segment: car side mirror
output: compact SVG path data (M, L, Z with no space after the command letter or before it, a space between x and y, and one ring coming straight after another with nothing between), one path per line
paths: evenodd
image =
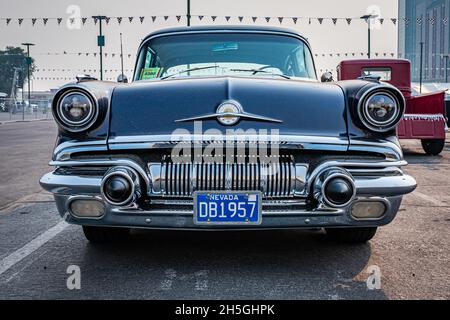
M118 76L117 81L117 82L124 83L128 83L128 78L123 74L122 74Z
M333 78L333 76L331 72L326 72L322 74L321 78L321 82L330 82L334 81Z

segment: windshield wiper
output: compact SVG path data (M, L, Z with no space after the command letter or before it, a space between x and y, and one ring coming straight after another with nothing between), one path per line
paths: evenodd
M219 66L217 65L211 65L209 66L208 66L192 68L180 71L176 73L171 74L160 78L162 80L178 75L185 73L187 73L193 71L202 70L206 69L219 68Z
M263 73L271 75L278 76L282 77L286 79L291 79L289 76L282 74L275 73L263 70L257 69L230 69L230 71L243 72L252 72L252 76L253 75L257 73Z

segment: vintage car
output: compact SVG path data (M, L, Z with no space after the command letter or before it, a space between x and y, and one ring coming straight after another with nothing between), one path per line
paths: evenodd
M411 80L411 64L409 60L401 59L360 59L356 60L346 60L341 62L337 68L338 74L338 80L347 80L369 75L380 77L380 80L391 84L398 88L402 93L405 99L406 104L405 113L397 128L397 134L400 139L419 139L425 152L430 155L437 155L443 151L445 145L446 123L445 91L439 91L426 94L412 95Z
M70 223L82 225L88 241L97 242L124 239L132 228L214 230L245 230L290 228L325 229L327 235L339 241L362 242L372 239L378 227L390 223L398 212L403 196L416 188L416 181L401 170L406 164L396 134L396 126L403 116L405 105L402 93L396 87L370 79L319 83L309 42L294 31L267 27L213 27L168 28L151 34L140 44L132 83L101 82L86 76L60 88L53 99L52 110L59 130L51 164L55 169L40 179L41 187L53 193L59 213Z

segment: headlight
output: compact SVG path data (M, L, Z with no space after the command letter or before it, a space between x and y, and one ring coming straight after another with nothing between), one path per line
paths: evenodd
M397 96L387 90L376 90L373 92L369 93L366 97L362 99L358 109L358 112L361 120L368 129L379 132L384 132L393 129L401 119L405 108L402 100L401 102Z
M69 131L78 132L86 129L95 122L98 111L93 99L88 94L78 90L71 90L62 94L62 95L58 100L56 106L56 118L61 126Z

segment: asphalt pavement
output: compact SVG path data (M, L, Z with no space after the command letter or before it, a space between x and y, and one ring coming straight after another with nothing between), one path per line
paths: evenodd
M59 217L51 197L40 189L38 182L41 175L51 169L47 166L56 134L56 128L51 120L25 123L7 123L0 126L0 299L273 299L450 299L450 218L449 203L450 144L446 145L446 151L437 157L424 156L418 142L408 142L405 146L406 159L411 163L405 170L415 177L419 185L414 193L405 197L399 213L393 223L380 229L374 239L367 244L359 245L336 244L327 240L321 231L190 232L184 231L135 231L129 242L118 244L92 245L84 238L80 227L66 224ZM70 287L73 265L80 270L80 289ZM375 270L380 276L379 289L368 286L366 282Z

